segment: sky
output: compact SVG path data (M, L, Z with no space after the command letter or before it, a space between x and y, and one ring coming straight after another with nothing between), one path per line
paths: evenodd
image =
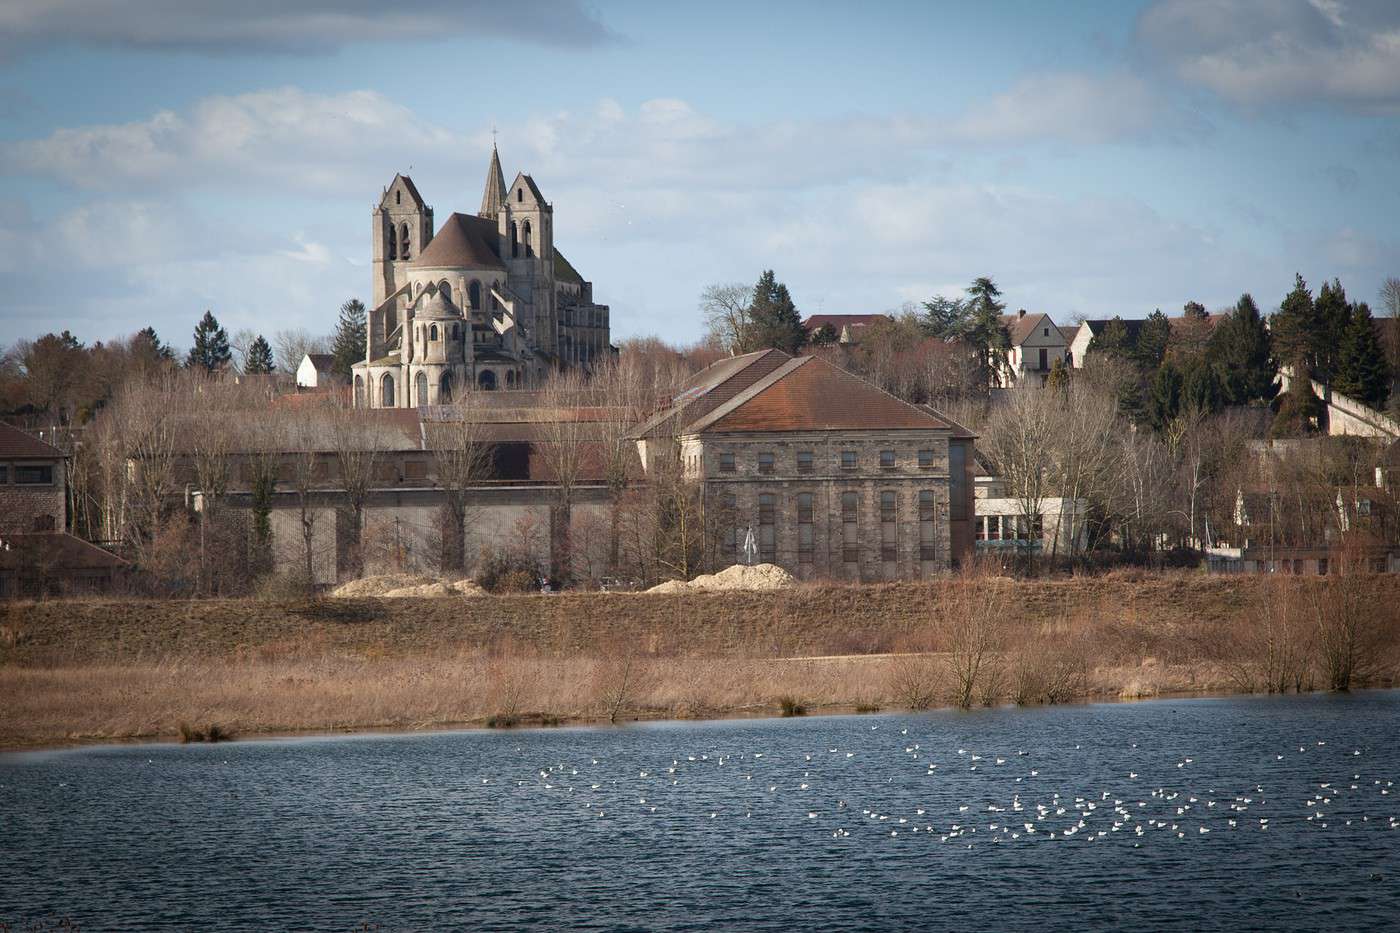
M151 324L167 342L184 347L205 308L230 330L331 332L342 300L370 297L370 212L396 172L410 173L441 224L451 212L477 210L494 132L507 177L527 171L554 206L556 243L611 308L614 340L653 334L682 343L702 336L698 296L708 283L752 282L771 267L805 314L886 312L993 276L1010 306L1072 319L1178 311L1190 299L1216 310L1250 291L1265 310L1276 307L1299 272L1313 285L1339 277L1351 297L1376 303L1381 282L1400 271L1400 4L1391 0L1157 0L1097 2L641 2L384 0L6 0L0 14L0 224L0 345L66 328L85 341L124 336Z

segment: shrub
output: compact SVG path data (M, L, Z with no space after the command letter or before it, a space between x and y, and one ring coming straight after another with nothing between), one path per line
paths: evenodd
M182 743L197 743L204 742L213 743L230 741L235 737L232 731L216 723L212 723L204 729L199 729L183 721L178 725Z
M806 707L795 698L790 696L778 697L778 704L781 710L781 715L784 717L804 716L807 712Z
M532 559L516 554L498 552L484 555L479 563L475 580L481 587L491 593L534 592L539 589L540 568Z

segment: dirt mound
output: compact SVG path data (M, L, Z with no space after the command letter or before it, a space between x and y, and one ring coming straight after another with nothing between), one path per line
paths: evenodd
M334 598L354 598L377 597L387 598L418 597L482 596L486 592L469 578L450 582L438 581L410 574L382 574L348 582L332 590L330 596Z
M734 565L715 574L699 576L690 581L668 581L651 588L646 592L659 593L743 591L769 591L783 589L796 583L796 578L778 566L766 563L751 566Z

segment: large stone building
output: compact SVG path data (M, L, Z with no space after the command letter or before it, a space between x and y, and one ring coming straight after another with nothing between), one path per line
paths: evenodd
M735 563L749 534L753 534L759 561L777 563L802 578L825 577L855 580L912 579L955 568L972 556L974 435L929 407L909 404L823 359L768 350L724 360L699 373L671 403L634 431L644 469L652 473L677 458L686 476L703 484L706 509L720 527L720 563Z
M494 146L478 213L453 213L435 230L433 213L407 175L396 175L372 213L373 300L367 316L366 359L352 368L356 405L375 408L410 408L450 401L454 387L470 384L483 389L514 388L537 384L551 369L588 365L610 352L608 307L594 303L591 287L555 247L553 208L530 176L520 172L508 187Z

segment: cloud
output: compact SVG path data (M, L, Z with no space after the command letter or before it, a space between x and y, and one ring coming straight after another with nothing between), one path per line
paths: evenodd
M1163 64L1185 82L1200 85L1237 104L1256 106L1295 102L1340 103L1364 110L1393 112L1400 107L1400 6L1390 0L1159 0L1141 13L1136 28L1136 43L1151 58Z
M63 43L146 49L289 53L327 53L352 43L453 38L503 39L557 46L594 46L616 38L598 18L577 0L396 0L235 0L134 0L117 4L103 0L8 0L0 9L0 48L12 54L30 53Z
M972 109L950 126L951 138L975 143L1009 143L1048 139L1087 144L1174 137L1185 131L1200 133L1208 128L1201 118L1181 108L1136 75L1119 72L1106 74L1067 73L1030 75L1018 81L1007 91Z
M144 121L60 129L41 139L0 143L0 166L6 173L50 177L78 187L110 189L156 185L164 189L192 186L216 187L270 183L287 192L366 193L389 166L399 167L404 157L429 159L449 153L461 140L374 91L321 95L289 87L234 96L214 96L201 100L186 114L162 110Z

